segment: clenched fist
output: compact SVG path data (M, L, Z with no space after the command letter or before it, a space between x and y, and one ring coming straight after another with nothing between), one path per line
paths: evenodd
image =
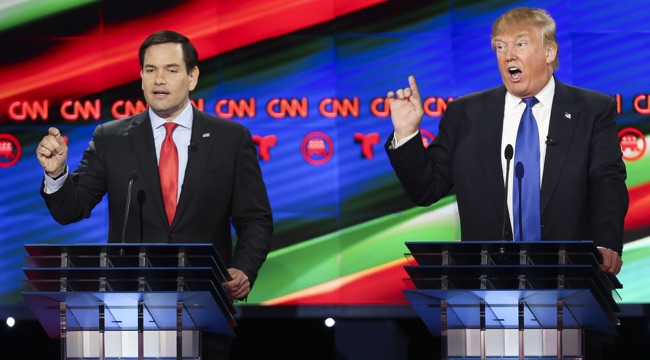
M37 157L46 174L51 177L55 178L62 174L65 170L68 151L68 147L57 128L51 127L46 135L39 144L36 150Z

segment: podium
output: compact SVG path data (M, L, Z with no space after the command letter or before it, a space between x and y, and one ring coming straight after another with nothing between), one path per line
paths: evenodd
M621 312L614 299L621 300L615 289L622 288L615 276L599 272L600 253L591 241L547 241L533 242L491 241L487 242L466 241L462 242L406 242L410 253L406 254L410 264L404 268L409 275L410 289L403 291L411 305L433 335L441 337L442 359L585 359L585 334L596 334L602 337L614 337L618 334L616 312Z
M50 338L61 338L61 360L90 359L199 359L201 355L201 332L207 332L234 337L235 310L229 296L221 285L230 278L224 264L212 244L77 244L73 245L27 245L25 290L22 295Z

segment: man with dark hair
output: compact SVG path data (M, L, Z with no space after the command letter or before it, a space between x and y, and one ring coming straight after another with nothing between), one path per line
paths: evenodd
M170 43L175 44L179 44L181 49L183 61L185 62L186 69L191 70L198 66L198 53L194 46L186 36L176 32L166 30L162 30L152 34L145 39L141 45L138 53L141 69L145 68L144 67L146 51L153 45L168 44Z
M607 95L561 83L553 74L558 66L558 45L555 33L555 21L543 9L519 8L508 11L495 21L492 31L492 46L495 51L503 86L463 96L450 102L440 123L439 134L426 150L419 139L419 126L424 114L420 94L414 77L409 77L409 87L388 93L394 132L385 145L392 165L407 194L416 203L423 206L430 205L455 190L460 218L462 240L507 240L526 241L551 240L593 240L602 254L601 270L616 275L622 267L623 226L628 204L628 195L625 183L626 173L616 129L617 108L615 100ZM515 159L506 180L507 156L508 151ZM506 203L509 211L503 214Z
M45 172L41 193L53 217L62 225L88 218L92 210L105 194L109 194L109 242L120 242L127 196L127 184L135 172L139 179L134 182L132 192L138 203L130 213L124 238L128 242L161 243L211 243L225 262L232 280L224 284L233 299L242 299L247 296L270 249L273 226L271 209L250 131L238 123L217 118L193 108L188 93L196 88L199 74L197 51L186 36L170 31L159 31L149 36L142 44L139 52L143 93L149 106L148 110L126 119L107 122L98 126L77 170L68 175L67 158L68 149L58 129L50 128L35 152ZM231 340L208 337L204 349L204 359L227 359ZM237 242L233 252L231 237L231 222L237 233Z

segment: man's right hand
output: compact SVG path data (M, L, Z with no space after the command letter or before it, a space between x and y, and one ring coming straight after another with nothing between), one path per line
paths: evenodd
M421 97L414 76L408 76L409 87L404 89L397 90L396 93L390 92L386 95L389 101L392 121L395 131L394 136L398 139L403 139L417 132L423 117L424 113Z
M68 147L57 128L51 127L46 135L39 144L36 151L37 157L46 174L51 177L55 178L62 174L65 170L68 151Z

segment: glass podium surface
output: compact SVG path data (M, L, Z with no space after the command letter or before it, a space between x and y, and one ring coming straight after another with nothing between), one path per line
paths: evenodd
M434 336L441 336L443 359L584 359L585 332L617 336L617 314L620 310L615 300L620 299L616 290L623 287L614 276L599 271L600 253L591 241L543 241L537 242L467 241L462 242L420 242L406 243L410 253L406 254L410 264L404 268L411 277L407 279L410 289L404 291L407 299Z
M44 329L51 338L61 338L61 359L198 359L200 354L201 331L234 337L235 311L232 301L221 285L230 278L224 264L211 244L76 244L72 245L27 245L25 291L23 296Z

